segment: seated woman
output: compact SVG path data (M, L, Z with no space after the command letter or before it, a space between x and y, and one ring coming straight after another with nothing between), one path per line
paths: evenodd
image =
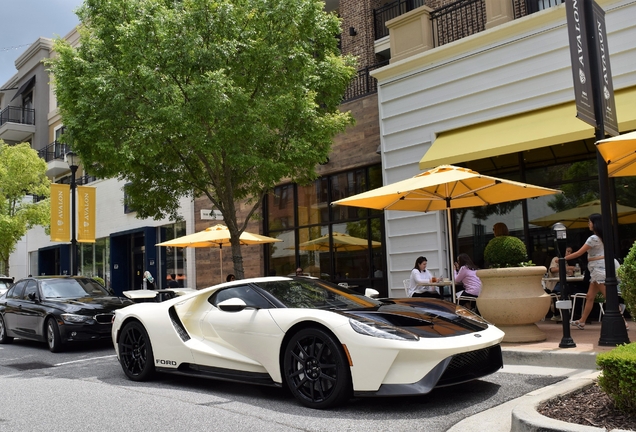
M425 297L442 298L436 286L427 286L426 284L430 283L433 275L426 269L427 263L427 258L421 256L416 259L415 266L411 272L409 288L407 294L410 297Z
M454 265L455 267L455 282L463 284L464 290L457 293L457 297L472 297L477 298L481 291L481 281L475 272L478 268L467 254L463 253L458 255L457 260ZM465 301L466 302L460 302L460 305L464 306L469 302Z

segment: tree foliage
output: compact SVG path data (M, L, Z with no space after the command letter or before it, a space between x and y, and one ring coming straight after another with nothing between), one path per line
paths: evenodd
M55 49L60 56L50 62L62 118L68 131L65 138L82 159L87 172L102 177L117 177L131 182L126 194L138 217L178 217L178 198L205 195L221 212L231 234L235 275L244 276L238 238L261 203L265 193L283 178L303 183L316 177L315 166L327 159L333 138L354 121L350 114L338 111L341 98L355 71L352 58L340 56L335 35L341 33L337 16L323 12L324 2L309 0L86 0L77 12L81 22L79 47L73 48L64 40L56 40ZM248 217L238 221L237 202L248 200Z
M28 143L9 146L0 139L0 262L4 268L4 272L9 274L9 256L15 249L17 243L33 226L40 225L48 228L50 221L50 181L46 176L47 165L45 161L39 157L36 151L32 149ZM35 203L32 196L44 198Z

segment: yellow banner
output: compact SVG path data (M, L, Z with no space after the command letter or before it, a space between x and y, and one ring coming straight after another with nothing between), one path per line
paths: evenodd
M51 215L50 220L51 225L50 234L51 241L62 242L70 242L70 186L66 184L57 184L55 183L50 186Z
M95 243L95 230L96 208L96 195L94 187L84 186L77 186L78 197L77 210L78 230L77 241L85 243Z

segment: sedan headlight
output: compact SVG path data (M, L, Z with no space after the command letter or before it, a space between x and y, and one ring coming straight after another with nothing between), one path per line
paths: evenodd
M350 318L349 320L350 324L354 331L361 334L385 339L418 341L420 337L415 334L397 327L376 321L363 319L362 320Z
M88 316L80 315L76 314L64 313L66 314L61 314L62 319L67 323L75 324L80 323L89 323L93 321L93 318Z

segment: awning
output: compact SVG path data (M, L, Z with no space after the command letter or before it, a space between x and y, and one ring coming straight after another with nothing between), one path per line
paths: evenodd
M576 117L576 109L574 101L567 103L445 132L440 133L420 162L418 167L423 170L445 164L454 164L545 147L594 137L594 128ZM636 130L636 87L615 91L615 97L620 131Z
M18 97L27 90L31 88L31 87L35 82L36 76L34 75L28 80L23 84L20 86L16 93L11 100L12 101Z

